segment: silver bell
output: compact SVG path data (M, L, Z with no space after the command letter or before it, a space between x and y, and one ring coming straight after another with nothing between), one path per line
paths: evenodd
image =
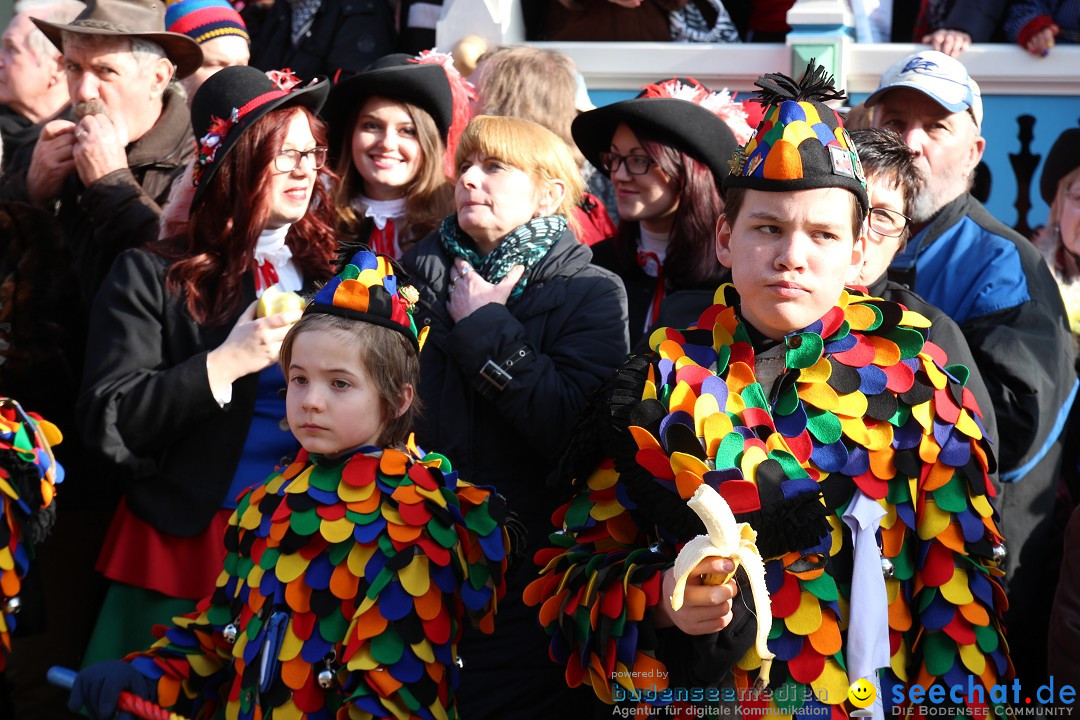
M994 560L999 562L1005 559L1007 555L1007 549L1004 543L999 543L1001 544L994 545L992 549L992 556Z
M888 558L882 555L880 562L883 575L885 579L893 579L895 572L895 568L893 562Z
M317 682L321 688L326 689L333 687L336 677L335 672L328 667L326 667L317 674Z
M233 644L235 643L238 631L237 627L232 622L222 630L223 636L228 643Z
M21 601L18 596L14 596L7 599L4 605L4 612L7 614L17 614L21 609Z
M456 656L455 661L456 666L460 669L464 667L464 663L463 659L459 656Z

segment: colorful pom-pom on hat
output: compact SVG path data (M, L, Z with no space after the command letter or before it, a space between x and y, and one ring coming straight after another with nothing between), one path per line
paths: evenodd
M355 254L333 279L320 289L304 313L324 313L376 324L402 333L418 351L422 348L428 328L418 331L412 314L413 306L420 296L413 286L398 286L398 280L389 257L362 250Z
M218 37L232 35L239 37L250 44L250 38L245 24L240 15L227 0L170 0L166 11L165 22L167 31L184 34L201 44Z
M746 146L736 151L731 162L731 172L724 181L724 188L737 187L776 192L829 187L839 187L852 191L865 214L869 206L864 173L855 148L838 113L823 102L844 99L844 93L834 88L833 78L811 60L802 79L798 82L777 72L760 77L755 84L760 88L759 99L766 108L763 118Z

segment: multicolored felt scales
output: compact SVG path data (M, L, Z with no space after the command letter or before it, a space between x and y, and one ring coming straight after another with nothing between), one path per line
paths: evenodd
M653 354L639 374L637 400L611 410L611 417L624 417L628 440L582 480L580 493L557 513L553 547L537 555L543 574L525 593L551 638L552 659L565 664L570 685L588 683L604 701L669 687L669 674L656 655L657 643L649 609L660 602L660 577L683 545L703 529L684 503L704 483L716 489L741 521L757 530L773 617L767 646L772 654L771 692L742 701L744 706L770 707L769 715L846 718L853 626L889 628L880 678L886 716L891 712L891 686L900 683L967 685L968 675L988 688L1013 673L999 622L1006 605L996 561L1003 549L989 500L995 493L987 475L992 461L964 366L949 365L943 351L922 335L930 322L898 304L846 292L825 316L757 357L736 309L740 300L733 286L725 285L691 330L659 329L651 339ZM851 605L853 540L843 518L857 500L877 506L882 518L870 538L877 584L885 583L880 604ZM735 688L748 692L762 660L752 648L735 669ZM667 703L680 695L639 697Z
M64 469L53 457L52 446L60 444L62 437L56 426L36 415L25 412L18 402L9 398L0 398L0 672L5 667L7 655L11 649L11 637L22 602L20 595L22 583L34 554L34 546L46 538L55 518L55 486L64 480Z
M150 651L129 658L136 668L157 681L158 703L193 716L209 717L224 698L227 718L290 718L455 718L454 691L458 683L456 644L466 617L484 632L492 632L497 599L504 591L508 543L502 499L491 491L460 480L442 455L366 448L345 460L333 461L300 453L297 460L242 497L225 536L228 553L214 596L202 602L195 614L175 619L173 627L157 629L160 639Z

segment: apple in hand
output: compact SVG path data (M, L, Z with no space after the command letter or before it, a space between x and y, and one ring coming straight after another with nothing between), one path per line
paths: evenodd
M256 317L260 318L275 314L296 310L302 312L306 306L305 300L297 293L290 291L281 291L275 286L270 286L261 295L257 306Z

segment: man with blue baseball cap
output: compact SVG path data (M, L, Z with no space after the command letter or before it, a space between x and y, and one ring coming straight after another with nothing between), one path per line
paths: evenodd
M906 249L897 255L889 271L890 278L907 285L954 319L963 331L992 398L998 423L997 453L1003 489L999 498L1000 526L1007 543L1006 578L1011 608L1006 617L1012 654L1022 680L1040 682L1045 670L1046 620L1057 574L1051 551L1052 512L1062 452L1062 430L1074 398L1077 385L1068 320L1054 280L1039 253L1029 241L991 216L969 191L986 143L980 132L984 114L980 89L961 62L940 52L925 50L900 60L885 72L876 91L865 102L873 111L873 125L897 131L915 153L926 182L914 205L912 237Z

